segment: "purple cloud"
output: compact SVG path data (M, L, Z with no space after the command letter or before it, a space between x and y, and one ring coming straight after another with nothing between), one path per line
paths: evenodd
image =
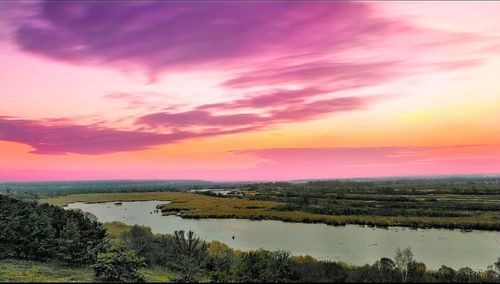
M342 62L312 62L265 69L257 69L237 76L224 82L222 85L233 88L237 88L291 83L300 84L312 84L326 86L336 86L346 88L351 88L376 84L387 81L387 80L396 76L401 76L400 71L395 71L398 63L394 61L370 63Z
M195 132L178 129L169 133L146 132L137 130L121 130L95 125L79 125L72 121L66 120L28 120L5 117L0 116L0 140L20 143L28 145L35 149L30 153L58 155L72 153L94 155L125 151L134 151L147 149L153 146L178 142L183 140L213 136L231 134L248 131L255 130L256 126L240 126L231 128L213 127Z
M229 62L257 56L282 56L287 54L329 52L359 45L373 37L381 37L396 30L404 30L403 26L395 22L374 17L367 3L340 1L309 3L305 1L241 2L222 1L197 3L177 1L129 1L120 3L109 1L43 1L33 17L26 17L16 31L15 40L22 49L48 57L73 63L105 64L116 65L126 64L139 67L153 74L169 68L198 64Z
M80 125L68 119L34 120L29 120L4 117L0 117L0 140L20 143L28 145L35 149L31 153L44 154L62 154L73 153L93 155L125 151L134 151L146 149L156 145L168 144L190 139L238 133L262 129L274 124L305 119L311 119L331 113L354 110L364 107L372 98L345 97L347 98L337 98L296 105L291 108L273 110L269 115L265 116L254 114L217 115L204 110L195 110L177 113L169 113L165 112L146 115L137 119L137 124L147 125L149 128L170 127L170 132L166 133L155 131L133 130L121 130L97 125ZM195 131L192 127L202 127Z
M89 154L93 155L121 151L126 151L141 150L153 145L173 142L190 137L190 133L160 134L132 131L123 131L91 125L82 126L67 122L63 124L59 123L47 123L43 121L14 119L4 117L0 119L0 140L16 142L26 144L32 146L35 150L31 153L46 154L61 154L72 153Z
M322 91L306 90L300 91L280 91L273 93L250 99L238 100L232 103L203 105L194 110L182 112L162 112L145 115L137 119L137 123L147 125L152 128L161 127L178 127L199 126L222 127L247 126L253 129L267 127L279 123L307 120L313 119L337 112L359 110L374 102L378 97L346 97L323 99L312 102L306 102L307 99L317 95ZM246 113L226 114L216 114L218 109L222 108L227 110L243 108L254 108L261 109L267 107L274 107L263 114ZM216 111L213 112L207 111L208 109ZM283 95L283 99L278 96Z

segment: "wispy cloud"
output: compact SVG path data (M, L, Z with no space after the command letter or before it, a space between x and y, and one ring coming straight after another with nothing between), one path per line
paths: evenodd
M136 130L120 130L102 126L98 124L90 125L81 125L68 119L34 120L0 117L0 140L16 142L30 145L35 149L32 153L45 154L58 154L75 153L92 155L124 151L133 151L142 150L157 145L173 143L188 139L246 132L264 128L277 123L314 118L325 114L362 108L368 100L364 98L338 98L305 104L299 104L290 109L275 110L268 116L253 114L218 115L202 110L195 110L177 113L162 112L146 115L137 119L137 126L147 125L150 131ZM159 127L170 128L168 133L152 130ZM193 126L202 128L193 130Z

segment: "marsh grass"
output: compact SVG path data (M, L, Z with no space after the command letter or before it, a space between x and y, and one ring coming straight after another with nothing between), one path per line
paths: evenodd
M301 211L294 211L278 210L284 203L280 202L252 200L243 198L227 198L179 192L143 192L139 193L110 193L88 194L76 194L43 199L40 201L56 205L63 206L73 202L87 202L92 203L118 201L146 201L151 200L170 201L172 202L160 206L162 213L166 215L175 215L185 218L233 218L259 220L278 220L290 222L317 223L323 223L331 225L342 225L353 224L384 227L391 226L403 226L415 228L477 229L492 230L498 229L499 221L495 215L482 215L467 217L439 217L417 216L387 216L365 215L334 215L318 214ZM109 234L114 234L113 230L119 228L113 228Z

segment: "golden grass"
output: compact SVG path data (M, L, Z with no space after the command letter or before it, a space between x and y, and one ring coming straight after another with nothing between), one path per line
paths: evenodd
M498 219L481 217L423 217L413 216L409 217L397 216L327 215L310 213L301 211L280 211L275 208L283 203L267 201L259 201L244 199L215 197L204 195L179 192L142 192L140 193L109 193L87 194L77 194L45 199L40 201L62 206L74 202L99 202L122 201L137 201L158 200L171 201L171 203L161 205L161 209L164 214L177 215L186 218L234 218L260 220L266 219L293 222L316 223L322 223L334 225L358 224L376 226L399 226L422 227L457 228L494 229L498 224Z
M183 196L188 194L187 193L171 192L134 192L132 193L103 193L81 194L74 194L62 196L51 198L44 198L39 201L43 203L47 203L59 206L64 206L70 203L77 202L97 203L100 202L123 201L145 201L156 200L165 201L182 199Z

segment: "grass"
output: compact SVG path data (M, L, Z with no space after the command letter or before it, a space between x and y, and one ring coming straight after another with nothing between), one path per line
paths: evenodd
M30 261L24 260L16 260L9 259L0 261L0 282L91 282L95 281L93 275L92 269L88 267L67 267L61 264ZM173 279L173 274L163 269L156 267L141 269L140 272L145 278L147 282L165 282Z
M163 214L177 215L186 218L234 218L260 220L266 219L279 220L290 222L321 223L332 225L356 224L374 226L404 226L418 228L446 228L495 230L499 221L494 216L462 217L437 217L415 216L387 216L365 215L334 215L318 214L300 211L288 211L276 210L285 203L272 201L263 201L235 198L225 198L179 192L143 192L139 193L111 193L89 194L76 194L43 199L40 201L62 206L74 202L98 202L163 200L172 202L161 206Z
M23 260L0 260L0 282L90 282L94 280L92 270L89 268L78 268L66 267L59 264L51 263L45 263Z
M55 197L51 198L44 198L40 199L40 202L47 203L60 206L64 206L70 203L77 202L97 203L100 202L123 201L143 201L156 200L165 201L182 199L182 197L186 195L186 193L172 192L136 192L132 193L102 193L80 194L73 194L62 196Z

